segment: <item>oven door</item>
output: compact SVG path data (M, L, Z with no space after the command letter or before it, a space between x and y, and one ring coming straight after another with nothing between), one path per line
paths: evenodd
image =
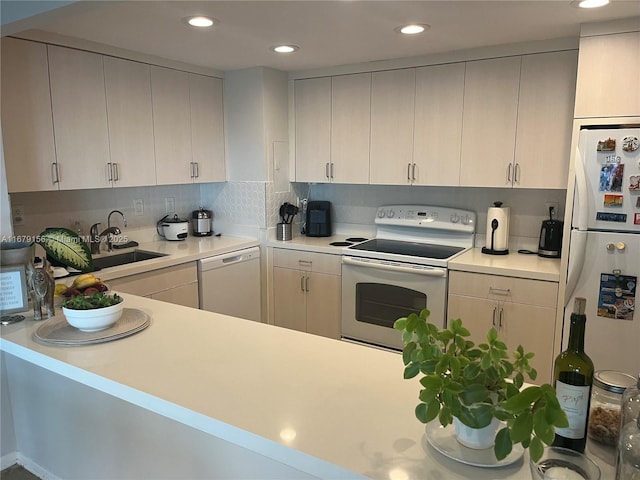
M349 340L354 340L379 346L397 349L403 349L402 333L392 328L395 320L413 313L418 313L426 307L431 311L430 321L443 328L445 324L447 274L446 268L432 267L364 258L343 256L342 263L342 338Z

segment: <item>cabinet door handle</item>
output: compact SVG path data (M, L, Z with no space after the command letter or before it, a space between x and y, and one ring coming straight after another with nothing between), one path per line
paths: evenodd
M503 325L503 309L501 306L499 309L499 328L502 329Z
M509 163L507 175L507 182L510 183L512 182L512 172L513 164L511 163Z
M52 183L56 184L59 183L59 178L58 163L56 162L52 162L51 167Z
M334 164L332 161L330 164L330 179L333 179L334 177Z
M305 276L301 276L300 279L300 284L301 292L304 292L305 290L304 282Z
M520 181L520 167L519 163L517 163L515 164L514 173L514 181L515 183L519 183Z
M416 180L416 165L414 162L412 165L412 181L415 182Z
M407 170L407 181L410 182L411 182L411 163L408 163Z
M497 295L508 296L510 295L510 289L502 289L491 287L489 287L489 292Z
M107 179L108 182L112 182L113 181L112 174L112 167L110 162L109 161L106 165L106 169Z
M119 181L119 169L118 164L114 162L113 164L112 162L113 168L113 178L115 182Z
M194 168L194 177L197 178L199 177L199 163L197 162L193 162Z
M298 261L299 265L304 266L308 266L309 268L312 264L312 261L299 259Z
M309 292L309 276L306 276L305 279L305 291L308 292Z
M497 307L494 307L493 312L492 320L492 324L495 328L496 324L496 319Z
M327 179L331 178L329 176L329 165L328 161L325 165L325 175Z

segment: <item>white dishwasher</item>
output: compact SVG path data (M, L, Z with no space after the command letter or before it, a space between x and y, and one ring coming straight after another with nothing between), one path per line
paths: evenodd
M198 260L199 309L256 321L261 321L261 286L260 263L260 250L258 246Z

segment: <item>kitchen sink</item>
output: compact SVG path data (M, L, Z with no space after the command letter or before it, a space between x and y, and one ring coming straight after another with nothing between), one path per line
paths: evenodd
M140 250L135 250L130 252L95 258L93 260L94 269L101 269L133 263L162 257L168 255L165 254Z

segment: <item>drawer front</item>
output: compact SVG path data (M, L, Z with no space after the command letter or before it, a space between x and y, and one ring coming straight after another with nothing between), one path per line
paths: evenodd
M148 296L155 293L164 291L182 285L197 282L197 269L195 261L184 264L165 268L140 274L132 275L111 280L107 282L113 290L143 296Z
M555 308L557 302L558 284L553 282L484 274L454 271L449 271L449 294L470 296L486 299Z
M279 267L302 270L306 271L336 275L341 275L341 256L314 252L309 252L277 248L274 248L274 266Z

